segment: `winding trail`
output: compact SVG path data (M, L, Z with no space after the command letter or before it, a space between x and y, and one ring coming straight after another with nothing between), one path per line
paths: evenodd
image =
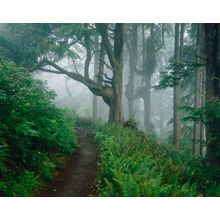
M36 196L45 197L78 197L93 196L97 196L95 190L95 183L98 167L99 152L96 144L94 141L94 134L92 129L79 128L77 129L78 143L79 147L74 154L67 163L66 167L61 171L58 174L54 181L53 181Z

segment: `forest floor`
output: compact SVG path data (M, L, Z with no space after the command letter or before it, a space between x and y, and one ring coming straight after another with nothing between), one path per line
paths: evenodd
M98 147L94 141L94 133L92 129L82 128L78 128L77 130L78 144L79 146L76 151L73 155L69 160L64 168L58 172L55 179L45 187L42 191L37 194L38 197L80 197L93 196L97 196L95 189L95 184L98 167L98 163L99 155Z

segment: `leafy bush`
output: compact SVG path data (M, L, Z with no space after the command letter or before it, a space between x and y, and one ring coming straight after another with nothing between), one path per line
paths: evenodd
M207 163L204 158L202 159L191 158L187 159L184 154L179 153L171 146L163 147L158 141L151 137L148 137L129 128L125 128L116 126L103 126L97 130L96 136L96 140L100 145L101 156L100 169L98 180L98 188L101 196L209 196L218 195L217 190L216 173Z
M4 181L0 181L0 190L1 194L8 196L29 196L38 189L42 186L42 182L40 179L40 177L35 174L31 171L26 171L25 169L25 171L17 173L18 172L11 173L9 178L4 179Z
M138 130L138 121L137 123L134 119L130 119L125 122L124 123L124 127L126 127L136 130Z
M58 108L51 102L55 95L51 90L50 92L43 81L35 80L23 69L17 68L12 62L5 62L1 60L0 63L0 108L1 112L0 117L0 194L7 196L25 196L30 195L34 188L38 187L41 180L49 180L53 177L53 173L57 167L56 163L57 161L55 156L60 157L66 156L72 153L76 145L76 139L74 122L65 111Z

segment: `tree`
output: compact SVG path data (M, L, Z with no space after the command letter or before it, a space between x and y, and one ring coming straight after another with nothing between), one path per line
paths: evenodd
M164 45L164 24L160 25L152 24L147 25L142 24L142 30L141 28L142 38L142 67L140 71L135 65L135 72L142 76L143 78L143 84L135 90L134 99L137 99L142 98L144 102L144 126L146 131L151 132L152 132L151 115L150 117L151 107L151 79L156 67L156 54ZM146 39L146 30L149 31L149 35Z
M80 82L87 86L94 95L101 96L105 102L109 105L110 109L109 118L109 122L114 123L123 123L122 100L122 82L123 60L124 28L123 24L110 25L113 29L111 34L114 38L112 46L109 36L109 24L97 24L96 26L88 24L24 24L22 25L14 25L13 30L9 30L8 34L0 37L0 44L6 57L15 61L18 65L26 67L31 71L39 70L57 74L64 74L75 80ZM105 65L113 71L113 76L111 79L104 73L104 66L103 61L106 64L102 54L100 53L99 71L102 69L103 71L99 73L99 80L93 80L90 76L90 64L94 51L94 38L97 34L101 36L101 48L104 47L110 63L110 65ZM76 66L76 60L83 62L84 70L83 74L79 72ZM67 61L72 62L72 67L73 71L63 67L63 63ZM82 50L81 54L75 52L74 47L78 47L79 50ZM84 59L79 56L86 53L86 58ZM12 40L7 36L14 36ZM14 54L18 54L19 55L14 58ZM15 35L12 35L14 30Z
M206 124L207 140L207 156L211 163L215 164L220 165L220 107L220 67L220 24L205 24L205 38L206 60L206 75L207 73L206 82L206 120L207 126Z
M98 72L98 63L99 49L98 40L98 36L96 36L95 39L95 46L94 50L95 48L94 55L94 81L97 82ZM93 95L93 119L95 120L97 119L98 109L98 97L95 95Z
M180 96L181 98L180 89L180 85L178 68L178 64L180 64L182 56L183 56L183 49L184 29L184 24L181 24L181 30L180 29L179 24L175 24L175 40L174 57L176 65L176 66L174 70L175 73L174 78L173 100L174 114L174 143L177 150L181 149L180 148L181 129L180 120L180 109L179 111L180 103Z
M108 37L107 27L109 27L105 24L96 24L97 29L99 32L102 38L103 44L109 60L113 73L113 77L111 82L112 86L113 93L112 97L108 102L108 103L110 107L110 111L109 122L122 123L123 123L123 116L122 99L122 95L123 65L123 57L124 35L124 24L116 24L115 26L114 45L112 46L110 41Z
M134 82L135 72L137 64L137 52L138 34L138 26L137 24L133 24L131 27L131 34L126 36L129 36L131 39L129 44L128 40L126 41L129 52L129 63L130 71L128 83L126 86L126 95L128 99L128 105L129 115L129 119L134 119L135 115L134 106Z
M194 108L197 109L203 107L203 98L204 94L203 87L204 70L203 66L196 68L195 77L195 81L194 104ZM200 156L201 154L202 145L203 139L202 134L204 133L203 128L202 122L198 120L194 121L194 129L193 152L195 156ZM202 56L203 56L202 52L203 40L203 25L201 24L197 24L196 44L196 62L197 64L201 64L202 62Z

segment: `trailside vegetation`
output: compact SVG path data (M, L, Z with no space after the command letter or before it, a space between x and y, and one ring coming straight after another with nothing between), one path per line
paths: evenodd
M190 157L183 153L179 152L172 146L164 146L151 136L146 136L145 134L133 129L119 126L114 126L107 125L98 129L96 135L96 140L99 144L101 153L100 170L97 183L100 196L220 196L220 186L218 185L219 177L219 173L217 169L209 164L205 158Z
M1 111L0 118L0 196L30 196L42 186L43 182L52 179L56 169L60 167L65 162L65 157L73 153L76 146L76 139L74 123L72 119L68 116L66 112L58 108L52 103L55 93L49 90L43 82L38 80L33 80L31 76L24 69L16 67L15 63L0 60L0 107Z

